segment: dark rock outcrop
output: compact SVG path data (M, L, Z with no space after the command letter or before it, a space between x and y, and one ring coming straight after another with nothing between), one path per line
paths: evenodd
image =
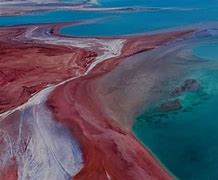
M161 104L160 107L159 111L160 110L162 112L170 111L177 110L181 109L182 107L181 103L179 99L177 99L175 100L169 101Z
M178 96L185 92L191 92L199 90L201 87L201 86L197 80L193 79L187 79L189 80L185 80L183 84L179 87L176 88L171 94L171 95L176 96Z

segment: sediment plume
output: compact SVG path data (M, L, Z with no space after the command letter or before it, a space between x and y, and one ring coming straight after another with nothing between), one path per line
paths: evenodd
M1 95L0 104L0 109L2 113L0 117L3 129L6 134L2 134L3 141L0 145L3 149L9 147L9 154L3 151L0 156L5 158L1 168L7 174L2 176L3 180L9 173L12 180L29 176L22 171L25 162L28 171L31 163L26 155L30 153L35 157L30 160L35 163L41 161L37 150L38 146L36 142L40 142L42 148L54 152L52 156L48 154L40 164L48 168L41 171L40 178L66 179L70 177L76 179L172 179L172 177L134 136L122 117L109 110L114 111L108 103L113 102L104 97L103 92L110 91L113 95L113 83L108 83L116 77L116 69L131 61L134 63L135 56L146 51L156 48L194 31L187 31L164 33L149 35L140 35L129 37L92 37L88 38L76 37L66 37L58 34L53 25L46 25L0 28L0 51L0 65L1 69L0 88ZM66 147L66 156L60 158L60 149L53 145L60 142L57 138L52 140L53 135L59 137L56 133L64 131L68 134L61 133L64 141L74 145L73 140L78 141L76 155L81 153L82 157L78 160L78 164L66 162L67 157L71 160L73 159ZM9 136L10 141L6 142L8 133L13 131L15 133ZM48 167L47 162L53 161L57 164ZM31 177L36 171L38 166L31 171ZM18 147L22 148L22 152L17 154ZM21 124L25 126L26 132L21 129ZM46 139L43 143L39 137ZM107 83L103 89L99 87ZM29 143L33 138L35 143ZM22 142L24 146L17 146ZM55 133L54 128L59 128ZM116 92L114 97L118 97ZM131 104L132 109L135 104ZM45 126L41 125L45 122ZM25 137L23 133L27 133Z

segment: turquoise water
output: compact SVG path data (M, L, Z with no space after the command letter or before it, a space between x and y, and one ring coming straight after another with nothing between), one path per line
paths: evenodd
M111 18L105 20L105 21L97 23L84 26L66 27L61 30L61 33L68 35L81 35L85 36L92 35L96 36L105 35L103 36L110 35L121 35L139 33L156 30L159 30L167 28L178 27L184 27L185 25L189 25L202 22L218 21L218 8L213 8L208 11L208 9L200 9L202 10L196 9L191 11L189 10L178 10L174 9L168 10L146 11L130 12L108 14Z
M124 12L106 12L86 11L88 12L80 11L72 11L60 10L48 12L29 13L29 14L14 16L0 16L0 26L27 24L45 23L66 22L99 18L102 20L88 24L77 26L69 26L61 29L61 33L68 35L91 36L91 35L98 36L124 35L129 34L140 33L157 30L162 30L167 28L182 27L186 25L191 25L197 23L216 21L218 21L218 0L212 0L208 1L204 0L199 1L195 0L186 0L182 1L176 0L175 1L171 0L164 1L158 0L119 0L99 0L99 4L95 6L100 8L111 7L139 6L140 7L158 7L163 8L170 7L175 9L168 9L144 10Z
M217 111L218 97L218 55L217 42L211 43L200 43L194 46L192 51L195 56L199 57L199 68L194 71L190 65L190 73L187 78L195 79L200 83L202 88L200 90L193 92L188 92L181 94L178 98L182 105L182 109L162 113L157 111L158 103L147 108L142 114L138 116L134 125L133 130L135 134L165 166L167 169L180 179L185 180L197 180L218 179L218 173L217 169L218 165L218 115ZM181 80L173 83L172 90L181 84ZM205 62L202 66L201 62Z
M6 26L17 25L28 24L47 23L67 22L82 20L85 20L99 17L100 14L102 18L103 17L107 15L104 13L99 14L98 12L93 12L90 14L89 12L73 11L68 11L58 10L56 11L42 12L38 12L27 14L15 16L0 16L0 26Z
M108 7L123 6L148 6L169 7L207 7L213 7L217 6L218 1L216 0L182 0L184 1L178 0L164 0L166 1L158 0L120 0L98 0L100 6Z
M206 66L202 66L202 70L194 71L190 74L201 83L202 89L196 92L192 92L186 93L178 97L184 107L180 110L164 113L158 113L151 107L146 108L144 113L138 116L133 128L135 134L174 175L181 179L190 180L218 179L218 115L217 111L218 97L218 41L209 41L206 43L200 43L192 48L192 52L195 57L199 58L199 62L206 62ZM98 4L94 6L98 8L134 6L143 7L159 7L159 9L153 10L144 10L116 12L78 11L61 10L42 12L37 12L14 16L0 16L0 26L6 26L43 23L70 22L84 20L88 23L82 25L65 27L61 29L61 33L70 36L76 35L81 36L101 36L122 35L149 32L170 28L191 26L198 23L207 28L207 22L218 22L218 0L98 0ZM64 2L78 2L74 0L64 0ZM94 19L98 21L88 21ZM164 9L169 7L172 9Z
M210 43L206 44L200 45L194 48L193 51L194 55L196 55L196 56L206 60L217 60L218 62L218 43Z
M118 1L112 0L101 0L100 3L100 7L130 6L151 7L171 7L176 9L162 9L154 11L147 11L149 10L124 13L109 13L108 16L114 17L99 23L91 24L87 26L67 27L62 29L61 32L68 35L85 35L83 36L93 35L97 36L102 35L119 35L139 33L156 30L175 27L183 27L184 25L188 25L203 22L218 21L218 1L214 0L209 1L189 0L182 1L178 0L169 0L165 1L155 0L138 0L134 1L128 0L129 1L119 0Z

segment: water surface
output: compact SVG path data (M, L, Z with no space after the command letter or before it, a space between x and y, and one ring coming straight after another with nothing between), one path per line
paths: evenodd
M134 125L133 130L135 134L143 144L151 150L154 154L164 165L168 169L180 179L188 180L192 180L218 179L218 173L217 169L218 165L218 115L217 111L218 97L218 44L217 37L212 36L205 41L197 43L189 48L194 57L201 63L203 63L202 67L192 71L192 64L189 65L190 77L184 78L195 78L201 83L202 89L196 92L191 92L185 93L178 97L182 104L183 108L176 111L162 113L156 112L153 108L147 107L143 113L138 116ZM34 12L20 15L8 16L0 16L0 26L8 26L28 24L48 23L85 21L86 24L63 27L60 31L62 34L70 36L102 36L123 35L150 32L172 28L178 28L195 27L195 24L199 24L206 29L208 28L207 24L211 22L218 22L218 0L97 0L93 7L98 8L96 11L73 11L58 9L54 11L38 12ZM120 11L113 11L103 12L101 8L111 8L113 7L134 7L136 10ZM178 82L172 84L179 86L183 79L178 79ZM62 0L65 2L82 2L74 0ZM137 9L139 7L143 9Z
M217 60L218 62L218 43L210 43L206 44L200 45L194 48L193 51L194 55L195 55L206 60L215 60L215 61Z
M204 0L199 1L195 0L186 0L182 1L176 0L175 1L171 0L164 1L158 0L150 1L152 0L135 0L137 1L129 0L126 1L122 0L99 0L97 4L93 6L99 8L124 7L133 7L148 8L155 7L155 9L146 9L142 10L106 12L90 11L80 11L58 10L50 12L37 12L14 16L0 16L0 25L4 26L13 25L29 24L44 23L67 22L80 21L78 20L102 19L97 22L95 21L85 25L75 26L74 25L65 27L61 29L61 33L71 36L75 35L82 36L101 36L122 35L139 33L150 32L157 30L163 30L167 28L184 28L184 26L191 25L198 23L204 23L213 22L218 20L218 0L212 0L208 1Z
M185 180L193 180L218 179L218 173L217 169L218 165L218 117L217 109L218 99L218 56L217 41L213 42L208 41L204 42L200 42L187 48L192 49L193 60L198 61L195 65L192 64L188 67L189 71L187 77L183 77L184 79L178 79L178 82L173 82L171 89L172 90L181 85L182 81L186 79L196 79L201 84L201 88L196 91L183 93L177 97L168 97L158 103L160 104L164 101L179 99L182 105L182 109L173 111L163 112L158 111L156 107L147 107L143 113L137 117L133 130L136 135L154 154L164 165L167 169L180 179ZM167 93L170 94L170 89Z

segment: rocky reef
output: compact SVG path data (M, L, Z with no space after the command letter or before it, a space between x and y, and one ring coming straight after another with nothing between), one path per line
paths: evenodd
M172 93L171 91L171 95L176 96L178 96L186 92L191 92L199 90L201 87L200 83L197 80L193 79L188 79L184 81L180 87L175 88L175 89Z
M178 110L182 108L182 107L181 103L179 99L175 99L177 100L172 100L161 104L160 107L160 109L158 109L162 112L166 112L169 111Z

